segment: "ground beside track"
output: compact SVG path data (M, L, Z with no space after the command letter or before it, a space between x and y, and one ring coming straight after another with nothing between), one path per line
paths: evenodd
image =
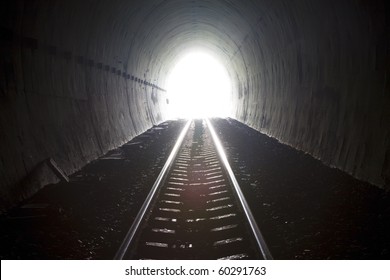
M390 259L390 193L369 184L357 180L343 172L326 166L309 155L285 145L234 120L226 120L218 119L213 121L216 131L223 132L219 134L233 170L263 233L270 249L276 259Z
M234 120L217 119L213 121L216 131L223 131L220 137L232 167L275 259L390 259L390 194L369 184L359 181L340 171L325 166L310 156L280 143ZM100 159L92 162L70 177L72 182L47 186L27 201L0 217L1 259L111 259L115 253L170 152L183 125L184 121L167 123L152 129L119 148L108 153Z
M70 183L61 183L45 187L30 199L0 217L1 259L112 259L115 254L139 209L167 158L185 121L169 121L153 128L135 138L130 142L92 162L70 177Z

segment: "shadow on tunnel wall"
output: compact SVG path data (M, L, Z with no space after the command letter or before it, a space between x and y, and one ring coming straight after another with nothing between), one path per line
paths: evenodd
M381 0L288 1L284 0L240 1L217 0L213 1L152 0L146 1L97 1L92 5L86 1L28 1L19 0L1 2L0 110L0 173L1 209L6 207L28 196L45 184L56 179L44 179L37 184L21 183L39 164L51 157L65 173L69 174L111 149L118 146L157 123L164 121L167 108L164 88L166 75L175 60L175 56L187 46L198 44L210 49L222 58L233 80L232 98L236 101L232 117L291 146L309 153L327 164L341 169L358 178L383 187L389 186L390 162L389 27L389 2Z

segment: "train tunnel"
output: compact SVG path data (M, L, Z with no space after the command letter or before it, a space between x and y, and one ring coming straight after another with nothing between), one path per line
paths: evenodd
M40 0L28 1L17 0L1 2L0 149L0 171L1 209L5 210L32 195L44 186L57 181L58 177L46 168L48 161L64 174L72 174L96 158L125 143L154 126L169 119L173 101L169 91L169 80L175 66L188 54L195 51L203 53L217 61L224 70L229 82L226 96L211 106L217 107L222 101L226 103L226 116L307 154L327 165L338 169L382 189L390 189L390 124L389 65L389 5L387 1L345 0L312 1L262 0L178 0L44 1ZM203 82L206 78L195 74L184 87L190 88ZM211 72L211 82L221 83ZM209 101L202 95L204 105Z

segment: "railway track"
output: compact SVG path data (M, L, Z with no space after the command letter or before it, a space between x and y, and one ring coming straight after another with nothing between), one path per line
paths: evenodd
M217 136L209 120L194 120L187 123L184 128L168 159L119 249L116 254L115 259L273 259L245 200L227 160Z

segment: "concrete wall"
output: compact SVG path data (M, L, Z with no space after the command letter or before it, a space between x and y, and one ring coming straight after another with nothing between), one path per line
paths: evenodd
M0 205L6 206L30 195L45 184L55 181L56 177L50 176L47 171L38 171L39 178L25 178L29 174L37 174L36 167L42 168L41 162L51 156L68 175L92 160L123 143L163 120L162 112L165 102L165 92L157 88L157 84L145 84L144 74L137 65L126 66L127 60L139 59L139 51L130 56L128 52L129 45L122 46L118 37L125 36L110 20L110 11L101 7L100 11L89 2L75 1L51 1L49 6L48 1L9 1L8 10L2 8L2 41L1 58L0 133L1 137L0 154Z
M237 118L251 126L296 148L309 153L327 164L341 169L356 177L380 186L389 185L390 173L390 108L389 79L390 43L389 6L382 1L270 1L265 5L258 1L258 8L252 10L264 12L258 16L258 24L252 27L240 51L243 56L236 59L246 61L247 73L240 82L241 97L238 103L236 113Z
M0 3L1 53L0 62L0 203L3 208L29 195L46 183L55 179L46 178L38 184L24 180L38 164L51 156L66 173L71 173L108 150L121 144L155 124L164 120L167 107L164 86L167 74L184 50L194 46L205 48L217 56L227 67L233 82L232 97L235 103L233 117L281 141L311 154L329 165L337 167L357 177L380 186L389 185L390 154L389 39L389 5L383 0L372 1L364 0L296 0L229 1L225 0L147 0L128 1L122 0L78 1L11 0Z

